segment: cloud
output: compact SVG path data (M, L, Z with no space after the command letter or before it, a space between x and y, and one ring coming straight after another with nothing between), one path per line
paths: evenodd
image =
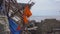
M32 8L33 15L37 15L37 13L40 17L42 15L43 16L45 15L48 16L50 15L51 16L55 15L53 16L60 15L59 10L60 12L60 3L59 3L55 0L37 0L36 3Z
M60 1L60 0L54 0L56 1Z

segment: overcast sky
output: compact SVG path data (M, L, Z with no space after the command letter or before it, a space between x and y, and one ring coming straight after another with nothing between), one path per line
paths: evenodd
M32 8L31 10L34 17L35 16L60 16L60 0L33 0L31 1L35 2L35 4ZM18 0L18 2L23 3L28 3L29 0Z

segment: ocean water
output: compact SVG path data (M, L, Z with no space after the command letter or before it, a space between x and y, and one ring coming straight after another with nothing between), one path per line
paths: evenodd
M28 19L31 20L36 20L37 22L41 22L41 20L48 19L53 19L60 20L60 16L32 16Z

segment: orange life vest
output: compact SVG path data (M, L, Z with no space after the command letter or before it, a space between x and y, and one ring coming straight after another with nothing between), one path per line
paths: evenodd
M28 17L30 17L32 14L28 5L27 4L24 10L24 14Z

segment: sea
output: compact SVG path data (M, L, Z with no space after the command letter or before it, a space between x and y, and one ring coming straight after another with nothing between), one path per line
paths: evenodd
M49 19L53 19L60 20L60 16L32 16L27 19L29 20L35 20L37 22L41 22L41 20Z

